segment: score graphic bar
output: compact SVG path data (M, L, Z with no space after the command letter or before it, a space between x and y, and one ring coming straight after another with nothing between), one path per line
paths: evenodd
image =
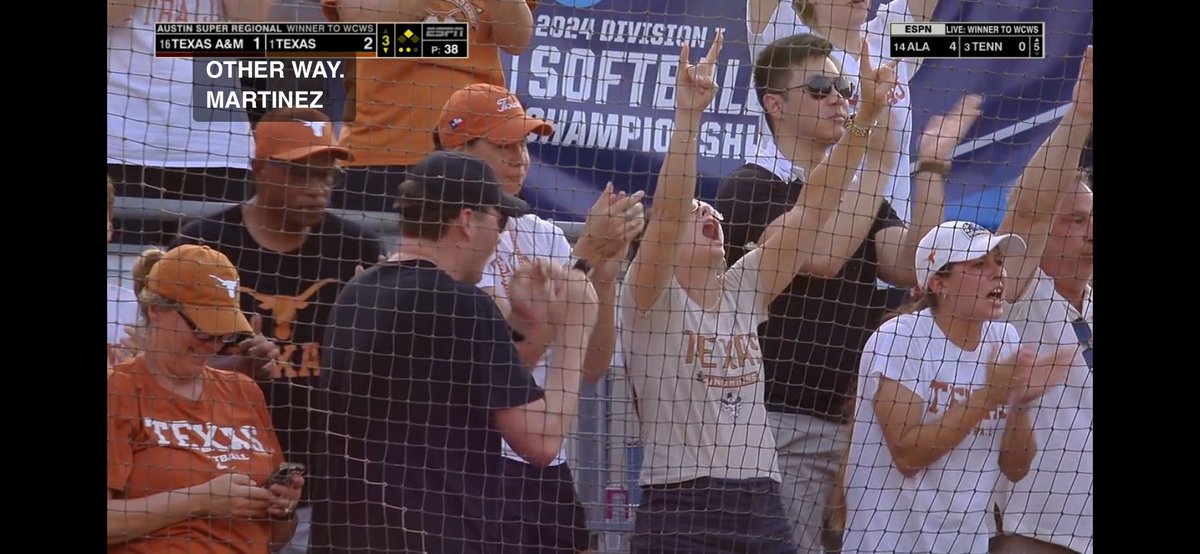
M293 23L160 23L155 26L155 57L252 58L466 58L470 55L467 23Z
M1036 22L986 23L956 23L893 23L890 27L890 52L892 58L981 58L1004 59L1044 59L1045 24Z

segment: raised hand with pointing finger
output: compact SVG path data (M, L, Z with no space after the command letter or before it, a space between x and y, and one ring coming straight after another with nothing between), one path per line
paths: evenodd
M859 81L861 89L861 98L858 111L855 117L855 121L858 125L869 126L875 123L879 117L894 101L897 84L897 60L892 60L884 63L877 68L873 64L869 44L864 36L862 47Z
M712 43L707 54L695 64L690 63L690 49L686 41L682 47L680 55L680 65L676 79L676 109L682 111L698 111L707 108L714 98L719 89L719 85L716 79L716 66L723 42L724 30L719 29Z

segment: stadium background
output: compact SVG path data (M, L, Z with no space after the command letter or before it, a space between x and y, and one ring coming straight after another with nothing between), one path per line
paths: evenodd
M984 96L982 119L956 153L955 166L946 189L946 218L971 220L994 230L999 224L1008 188L1065 110L1083 52L1092 41L1092 0L941 0L933 21L1010 22L1042 22L1046 23L1045 60L925 60L911 82L913 130L922 129L930 115L945 111L965 92ZM607 92L617 105L596 105L594 86L575 89L594 96L573 100L562 94L545 98L530 93L532 82L545 88L548 77L531 78L531 61L539 47L550 61L572 49L589 51L598 57L602 50L673 56L679 51L674 46L622 44L604 41L600 32L604 20L633 20L726 29L725 67L719 74L723 88L733 88L725 113L707 114L704 121L744 128L756 124L757 116L735 108L745 106L749 88L751 63L746 45L745 3L720 0L543 0L533 16L542 29L536 32L526 60L503 56L510 87L532 111L546 116L577 111L670 119L672 109L627 105L631 82L614 83ZM620 550L623 532L631 528L628 502L637 502L636 477L640 460L633 411L627 400L619 360L607 379L586 391L570 452L581 498L588 508L592 529L601 535L601 551ZM533 164L526 186L527 198L541 216L557 220L572 238L584 213L607 182L612 181L619 190L650 190L663 154L641 151L639 139L627 150L552 143L530 143ZM116 201L117 236L108 251L108 281L129 287L129 269L139 251L153 242L135 233L120 233L122 223L153 220L180 222L222 209L224 204L120 197ZM720 178L744 162L737 156L699 158L701 197L711 198ZM317 0L278 0L271 13L271 21L323 21ZM557 18L594 18L596 32L589 37L554 37L546 24ZM387 248L394 249L397 229L393 216L386 214L340 213L379 230ZM642 97L649 105L655 72L649 70ZM332 97L344 97L340 83L330 81L328 91ZM882 2L872 0L872 12ZM1090 165L1090 145L1084 163ZM329 111L336 118L339 107Z

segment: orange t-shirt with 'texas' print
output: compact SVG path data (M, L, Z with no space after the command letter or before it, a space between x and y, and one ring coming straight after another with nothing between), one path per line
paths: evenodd
M206 368L202 377L205 386L200 398L194 401L174 395L157 383L140 356L114 367L108 377L108 455L107 484L115 499L134 499L202 484L227 473L240 473L263 485L284 459L270 421L262 391L249 377L236 373ZM149 554L181 551L247 553L267 553L270 547L270 522L266 519L218 519L198 516L155 531L143 537L109 547L108 552Z
M348 105L352 102L355 118L343 126L341 145L353 151L355 159L342 165L351 166L381 165L402 166L415 165L434 149L432 134L445 102L454 92L471 84L484 83L505 86L506 82L501 62L500 49L495 43L492 25L486 21L485 3L477 0L434 0L427 9L426 22L460 22L468 24L469 59L349 59L345 79ZM337 7L340 0L322 0L324 16L331 21L339 21ZM526 0L531 11L536 8L539 0Z

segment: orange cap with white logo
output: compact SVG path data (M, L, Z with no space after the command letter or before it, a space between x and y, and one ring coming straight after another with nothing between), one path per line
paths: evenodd
M178 302L182 310L201 332L216 335L227 335L236 333L249 334L254 331L241 309L239 299L239 275L236 269L225 255L206 246L182 245L166 253L151 269L146 286L148 290L164 298Z
M447 148L458 148L472 139L481 138L498 145L506 145L524 141L530 133L546 136L555 132L552 124L545 120L528 116L517 98L504 87L483 83L470 85L454 93L445 103L437 127L440 143Z
M273 120L260 121L254 129L255 149L255 158L260 159L284 161L297 161L321 152L332 151L336 159L353 160L353 155L347 148L340 146L332 121L309 121L297 119L283 121Z

